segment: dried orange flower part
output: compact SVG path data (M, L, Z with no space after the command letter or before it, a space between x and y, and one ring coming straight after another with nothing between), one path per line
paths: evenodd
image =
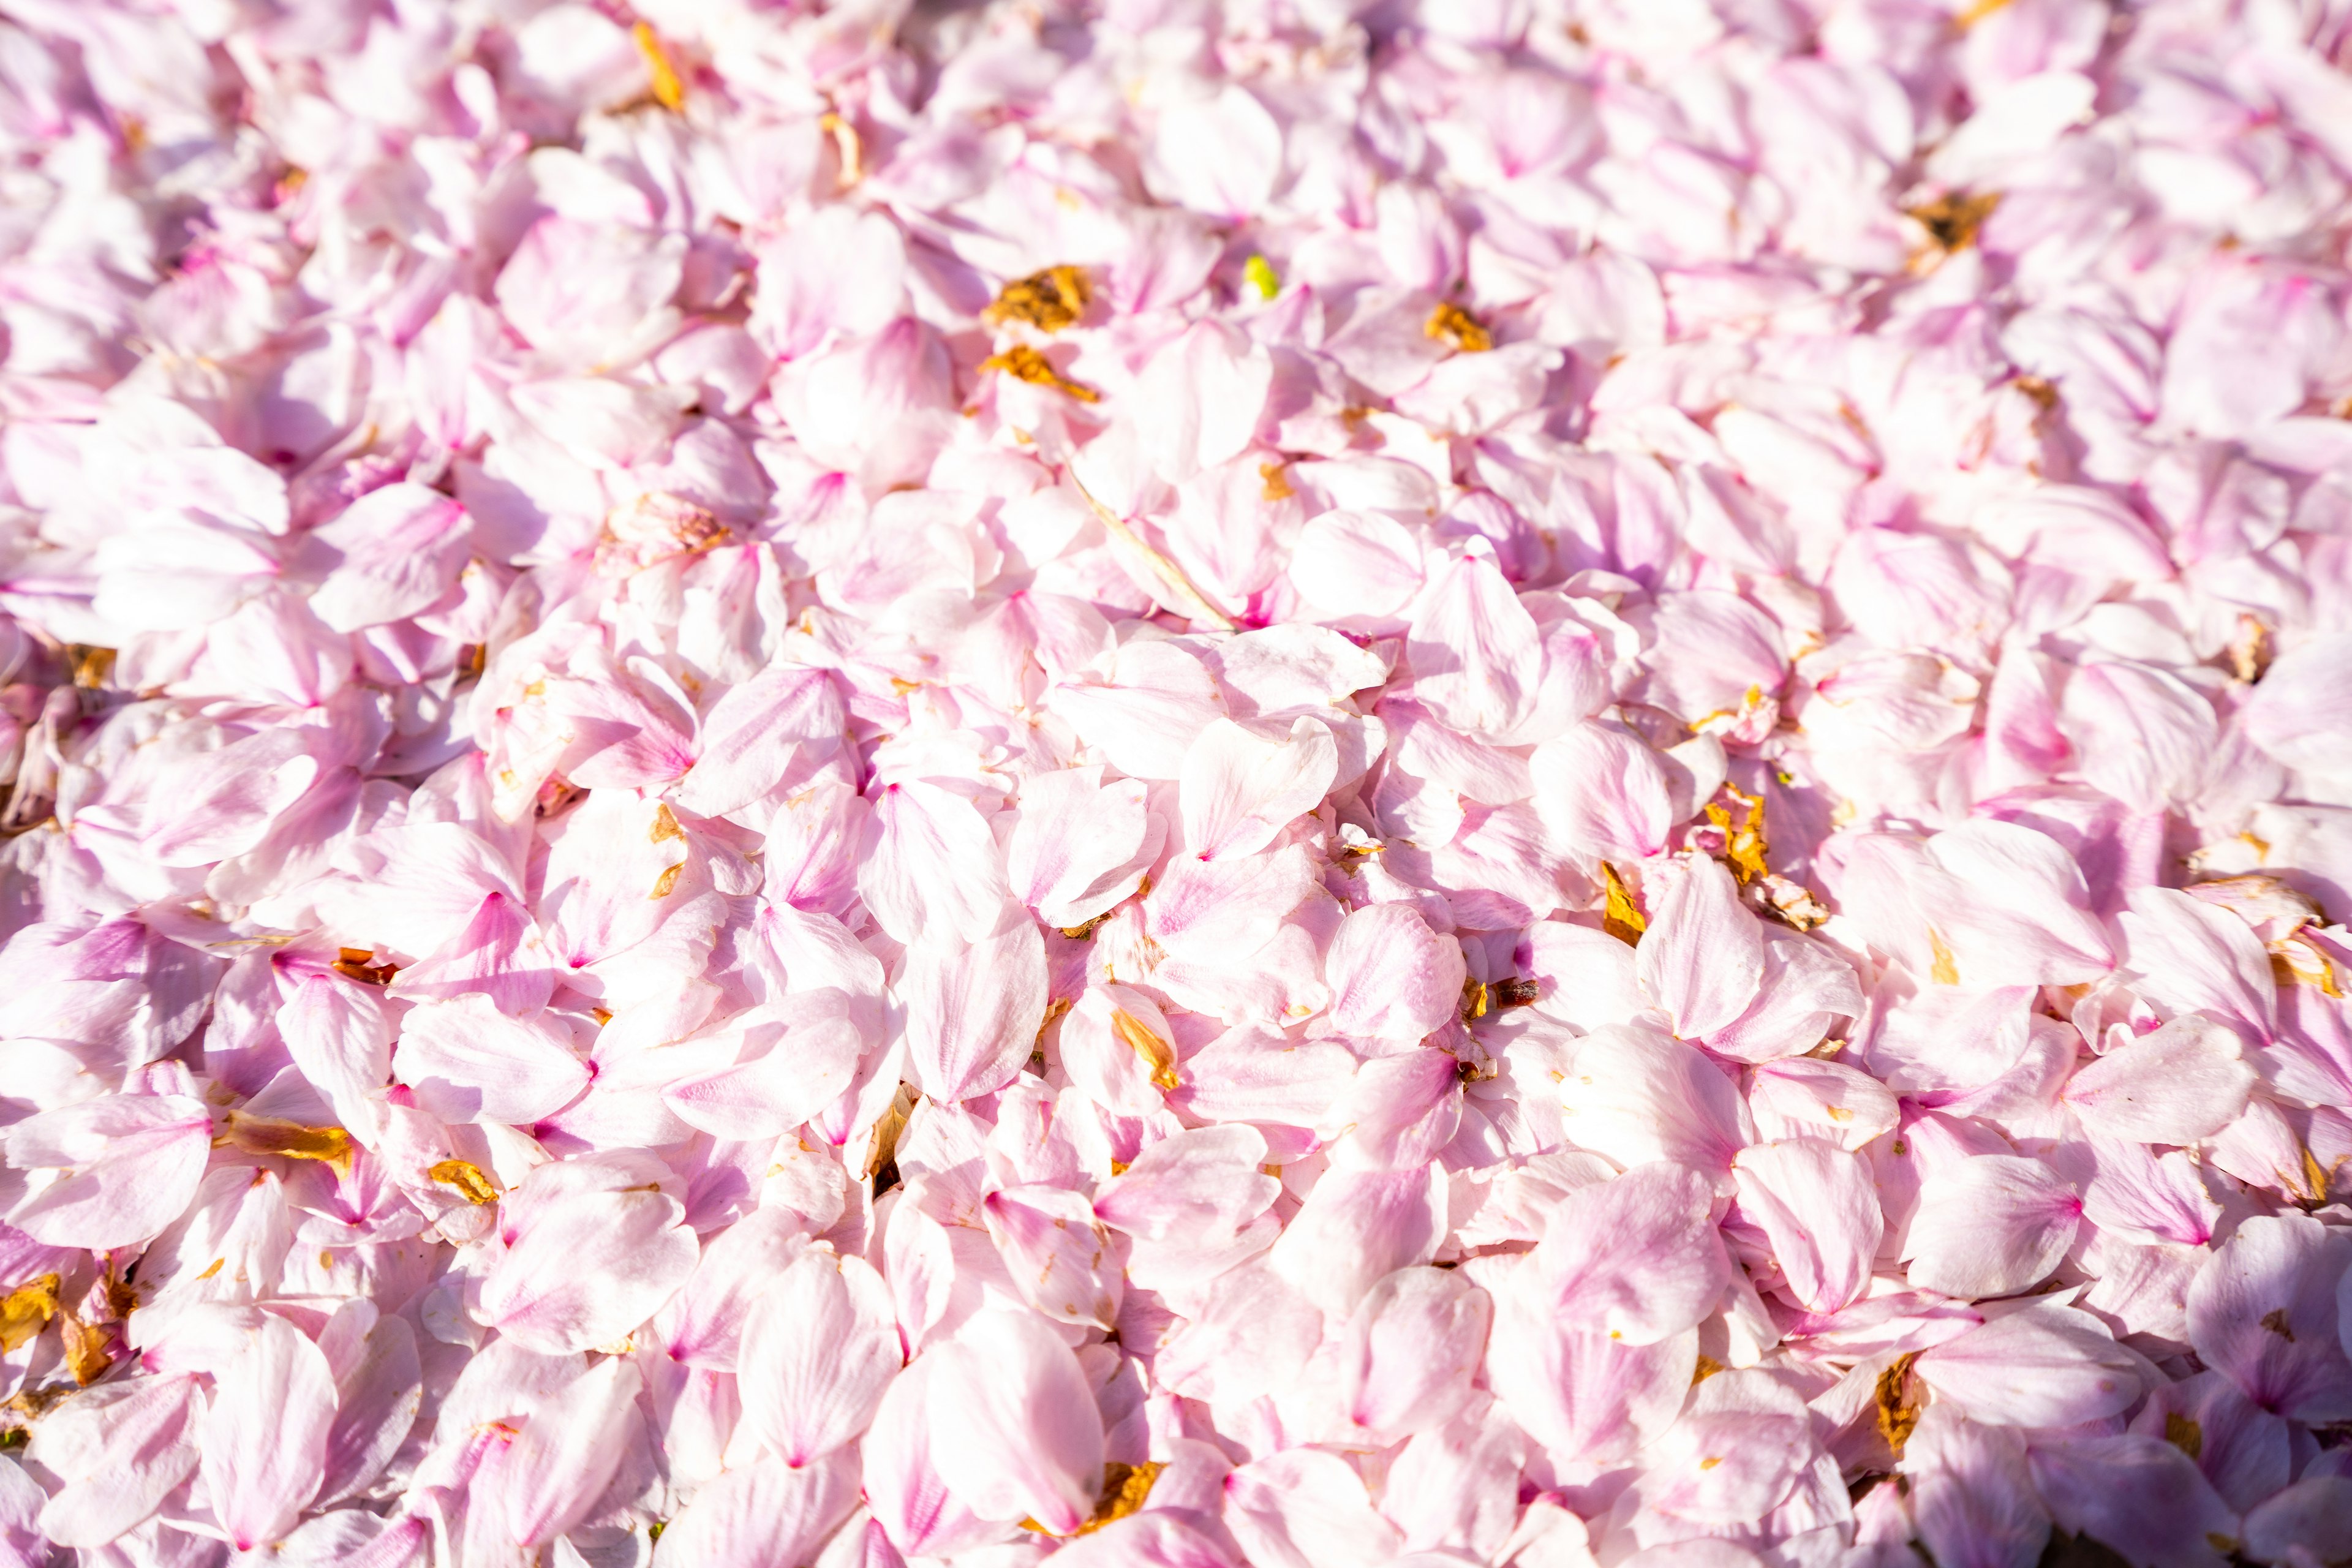
M983 319L994 325L1016 320L1052 334L1079 322L1092 300L1092 288L1085 268L1071 265L1059 265L1005 284L996 300L983 312Z

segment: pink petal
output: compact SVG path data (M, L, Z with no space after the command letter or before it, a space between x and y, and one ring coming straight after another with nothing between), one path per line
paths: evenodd
M1446 1189L1444 1171L1431 1166L1399 1172L1330 1171L1318 1181L1268 1255L1274 1268L1326 1310L1352 1311L1378 1280L1397 1269L1431 1261L1444 1235Z
M1027 1058L1044 1020L1048 985L1043 938L1024 917L1003 932L946 952L935 943L912 949L898 988L906 1004L909 1065L914 1081L928 1094L950 1102L994 1091L1009 1082Z
M1099 769L1069 769L1037 775L1024 785L1017 821L1006 847L1007 875L1014 896L1030 907L1043 923L1055 927L1079 926L1135 892L1164 832L1164 825L1146 809L1146 786L1132 779L1103 784Z
M1913 1284L1958 1297L2003 1296L2021 1291L2048 1275L2071 1247L2080 1224L2082 1205L2074 1189L2040 1161L1987 1153L1962 1160L1926 1179L1912 1219L1906 1258Z
M1466 969L1459 944L1432 931L1425 921L1408 904L1378 904L1354 911L1341 922L1325 957L1325 973L1333 993L1328 1017L1333 1029L1344 1036L1367 1039L1418 1040L1439 1029L1458 1011Z
M2242 720L2248 736L2266 752L2291 767L2320 773L2342 772L2352 765L2352 699L2347 699L2347 669L2352 666L2352 637L2341 633L2312 639L2283 653L2248 699Z
M573 1049L569 1034L551 1025L523 1022L505 1016L488 997L476 993L453 1001L424 1004L410 1010L393 1057L393 1075L415 1091L416 1105L447 1122L483 1121L528 1125L562 1108L586 1088L592 1075Z
M2117 1550L2127 1560L2203 1564L2225 1561L2212 1542L2235 1540L2240 1527L2239 1516L2217 1497L2187 1454L2172 1443L2134 1433L2032 1446L2027 1456L2036 1487L2060 1528Z
M400 483L370 492L329 523L311 531L310 539L334 551L339 560L310 603L312 613L333 630L344 632L401 620L432 608L453 590L470 552L470 520L457 502L421 485Z
M1654 1163L1635 1167L1612 1180L1578 1189L1555 1210L1538 1254L1562 1318L1634 1346L1657 1343L1688 1331L1712 1309L1728 1278L1729 1265L1712 1220L1712 1184L1697 1173L1672 1164Z
M511 1194L506 1217L507 1248L481 1284L479 1317L519 1343L548 1354L568 1353L616 1342L657 1310L692 1273L698 1250L695 1237L680 1225L685 1211L674 1197L626 1183L631 1171L621 1165L587 1169L543 1165ZM516 1205L523 1205L527 1217L519 1227Z
M1000 853L985 818L971 802L931 783L909 781L887 786L874 805L862 848L858 889L879 923L899 940L910 942L933 924L977 943L1000 929L1009 898Z
M2256 1405L2300 1421L2343 1419L2333 1413L2352 1405L2352 1363L2331 1325L2347 1261L2341 1242L2317 1222L2300 1214L2251 1217L2206 1260L2188 1291L2188 1336L2207 1365L2230 1376Z
M1374 1286L1351 1317L1341 1337L1342 1397L1348 1420L1380 1445L1444 1425L1472 1401L1471 1378L1484 1358L1491 1306L1484 1292L1452 1272L1427 1268L1401 1269Z
M1031 1517L1054 1534L1069 1535L1091 1514L1101 1479L1102 1421L1076 1356L1039 1319L1027 1311L997 1310L979 1313L953 1342L927 1353L943 1360L929 1398L940 1447L933 1453L942 1480L981 1517L1006 1521Z
M1339 756L1328 728L1303 715L1293 721L1286 737L1223 719L1213 721L1195 739L1185 758L1181 785L1185 844L1189 854L1205 861L1251 855L1267 847L1290 821L1318 805L1336 776Z
M981 1205L989 1234L1003 1255L1024 1300L1035 1310L1058 1322L1114 1328L1123 1280L1111 1240L1083 1195L1043 1184L1031 1184L990 1194Z
M624 1461L637 1419L635 1401L642 1381L635 1365L614 1357L599 1363L556 1391L533 1400L518 1435L504 1440L476 1482L478 1498L486 1487L495 1489L508 1538L519 1545L537 1546L563 1534L589 1514Z
M207 1162L213 1125L211 1115L201 1102L177 1096L113 1096L44 1112L17 1122L5 1132L7 1163L18 1171L58 1170L60 1179L18 1200L8 1223L37 1239L53 1238L56 1245L99 1249L132 1246L149 1239L178 1218L194 1199Z
M2240 1040L2230 1029L2209 1018L2193 1015L2179 1018L2076 1069L2061 1096L2085 1125L2104 1136L2148 1142L2187 1144L2214 1135L2238 1117L2256 1080L2254 1071L2240 1059Z
M321 1351L285 1319L265 1315L248 1344L219 1372L203 1436L202 1479L222 1525L239 1552L274 1544L290 1533L324 1478L324 1449L338 1402L335 1382Z
M1677 1037L1697 1040L1738 1018L1752 1003L1764 971L1764 942L1759 921L1740 905L1730 873L1714 860L1699 858L1654 868L1651 925L1636 951L1638 974L1644 990L1673 1022Z
M2125 1410L2140 1396L2142 1384L2134 1357L2115 1342L2095 1318L2061 1306L2038 1306L2011 1312L1922 1352L1913 1365L1914 1375L1975 1421L1995 1426L2035 1427L2075 1426Z
M787 1466L803 1468L856 1440L870 1422L885 1391L904 1363L887 1289L875 1271L862 1260L810 1249L803 1252L770 1284L744 1321L738 1377L745 1400L745 1425Z
M1478 540L1464 556L1434 570L1415 607L1406 648L1414 672L1413 699L1446 725L1474 736L1503 737L1529 714L1542 672L1542 646L1535 623L1496 568L1492 551Z
M1751 1146L1735 1160L1741 1211L1764 1231L1794 1299L1814 1311L1833 1312L1853 1300L1867 1287L1885 1226L1870 1169L1858 1156L1818 1139L1797 1138Z
M1308 1448L1293 1448L1238 1468L1225 1480L1225 1520L1254 1562L1290 1568L1329 1568L1385 1563L1395 1556L1401 1540L1395 1528L1375 1511L1362 1481L1346 1461L1336 1455Z
M1912 1510L1920 1544L1943 1557L2028 1568L2039 1563L2051 1531L2049 1513L2035 1491L2027 1468L2025 1445L2011 1430L1969 1421L1950 1405L1936 1404L1923 1411L1903 1450L1906 1471L1915 1476Z
M856 1504L856 1471L845 1458L795 1469L771 1457L730 1470L703 1488L670 1522L655 1548L654 1561L661 1568L761 1568L769 1563L805 1561Z

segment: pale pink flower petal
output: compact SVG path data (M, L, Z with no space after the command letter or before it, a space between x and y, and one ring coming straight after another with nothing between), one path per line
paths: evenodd
M2096 1133L2144 1142L2189 1144L2218 1132L2238 1116L2256 1081L2254 1071L2241 1060L2238 1037L2210 1017L2189 1014L2077 1068L2062 1092L2062 1100Z
M1033 1045L1045 1011L1048 980L1042 937L1024 917L1000 933L943 952L937 942L912 950L898 988L906 1004L908 1065L914 1080L928 1093L950 1102L1000 1089L1015 1076Z
M2041 1306L2010 1312L1919 1354L1913 1373L1974 1421L2002 1426L2044 1427L2075 1426L2124 1411L2139 1397L2143 1385L2136 1360L2088 1314L2063 1307Z
M582 1162L541 1166L508 1198L499 1235L503 1249L481 1284L478 1318L530 1349L555 1355L615 1343L659 1309L687 1281L698 1250L678 1200L645 1181L651 1160Z
M1049 772L1029 780L1022 792L1019 817L1006 844L1006 871L1013 896L1030 907L1043 923L1058 928L1081 925L1136 892L1165 832L1164 821L1148 810L1146 786L1135 780L1103 781L1099 767Z
M670 1523L655 1547L655 1560L663 1567L709 1564L710 1568L754 1568L760 1564L799 1560L815 1551L856 1502L856 1477L845 1461L830 1461L796 1469L773 1458L764 1458L728 1471L703 1488Z
M101 1249L136 1245L153 1237L178 1217L194 1197L208 1157L214 1121L202 1103L183 1096L109 1096L49 1110L17 1122L5 1131L6 1163L17 1172L55 1173L52 1179L18 1195L8 1215L9 1224L37 1239L54 1238L55 1244Z
M1636 1166L1620 1177L1572 1192L1555 1212L1537 1254L1563 1320L1606 1332L1612 1340L1636 1346L1658 1342L1688 1331L1708 1312L1727 1279L1730 1266L1711 1218L1712 1184L1696 1173L1665 1163Z
M1759 921L1740 905L1730 872L1710 859L1699 858L1659 866L1650 872L1651 928L1637 950L1637 973L1644 991L1671 1021L1677 1037L1696 1041L1737 1019L1750 1006L1764 973L1764 939Z
M1338 753L1328 728L1303 715L1293 721L1286 736L1269 732L1262 721L1253 729L1227 719L1213 721L1194 740L1186 756L1180 787L1186 851L1201 861L1251 855L1265 847L1293 818L1312 808L1328 793L1338 772Z
M1352 1037L1417 1040L1439 1029L1459 1008L1466 970L1458 943L1437 934L1408 904L1380 904L1353 911L1340 924L1324 957L1325 970L1334 995L1327 1017L1337 1033Z
M1102 1422L1076 1357L1033 1313L992 1310L979 1314L955 1340L927 1353L942 1361L929 1396L938 1443L933 1458L949 1488L982 1518L1008 1521L1032 1517L1054 1534L1070 1535L1091 1513L1101 1474Z
M1292 1448L1236 1468L1224 1483L1226 1522L1255 1561L1293 1568L1340 1568L1341 1564L1378 1564L1395 1559L1400 1541L1398 1531L1375 1510L1362 1481L1340 1457L1315 1449Z
M325 1356L292 1322L265 1315L245 1347L221 1368L205 1423L200 1473L216 1515L238 1552L273 1544L290 1533L324 1479L324 1446L336 1412L337 1388Z
M1764 1231L1794 1299L1812 1311L1832 1312L1851 1302L1867 1286L1884 1229L1884 1219L1868 1168L1857 1156L1817 1139L1798 1138L1756 1145L1740 1152L1734 1164L1742 1212Z
M2047 1276L2072 1246L2081 1221L2082 1201L2074 1189L2040 1160L1981 1153L1959 1162L1924 1179L1909 1226L1908 1275L1914 1284L1959 1297L2003 1296L2021 1291Z
M2296 1419L2336 1419L2330 1413L2352 1402L2352 1365L2336 1334L2329 1332L2330 1312L2340 1298L2347 1257L2337 1238L2306 1215L2290 1215L2252 1217L2205 1260L2188 1295L2188 1335L2207 1365L2228 1375L2257 1405Z
M869 1424L884 1391L904 1363L887 1286L864 1260L803 1249L769 1285L743 1321L737 1379L745 1401L745 1429L758 1435L769 1452L797 1470L854 1441Z

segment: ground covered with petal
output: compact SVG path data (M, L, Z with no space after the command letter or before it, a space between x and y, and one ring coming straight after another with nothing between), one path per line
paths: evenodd
M2352 3L2313 0L0 0L0 1568L2324 1568L2352 1553Z

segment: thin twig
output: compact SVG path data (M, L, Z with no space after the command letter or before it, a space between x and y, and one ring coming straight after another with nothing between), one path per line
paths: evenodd
M1188 606L1188 617L1229 632L1237 629L1234 622L1213 606L1171 558L1150 546L1127 522L1094 496L1077 477L1074 464L1066 462L1063 469L1073 486L1094 511L1115 540L1140 555L1171 593Z

